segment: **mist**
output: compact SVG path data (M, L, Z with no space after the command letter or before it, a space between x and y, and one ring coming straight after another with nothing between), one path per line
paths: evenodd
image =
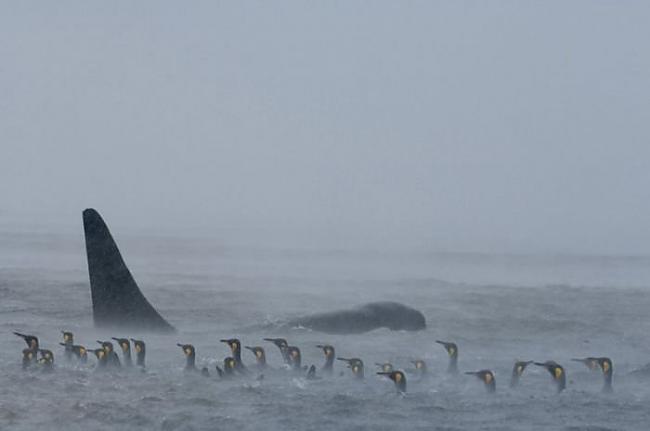
M405 249L507 253L642 254L650 253L649 208L650 56L646 43L650 38L648 2L575 1L571 2L223 2L4 2L0 16L0 217L3 225L80 233L82 209L95 206L114 228L168 235L213 236L226 243L319 248Z

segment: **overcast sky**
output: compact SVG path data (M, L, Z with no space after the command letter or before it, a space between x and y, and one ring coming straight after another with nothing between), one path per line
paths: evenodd
M0 1L0 218L28 223L41 217L44 223L80 230L81 209L95 206L111 225L164 232L201 232L248 236L249 241L283 238L298 244L410 246L436 250L613 253L650 253L650 2L644 1L453 1L189 2Z

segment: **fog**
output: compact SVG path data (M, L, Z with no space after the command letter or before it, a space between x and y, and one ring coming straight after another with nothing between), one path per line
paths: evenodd
M512 253L646 254L650 252L649 210L650 150L650 50L650 3L639 1L507 2L347 2L123 2L4 2L0 15L0 214L1 226L80 232L82 208L96 207L115 229L170 235L213 236L226 243L346 249L357 248Z

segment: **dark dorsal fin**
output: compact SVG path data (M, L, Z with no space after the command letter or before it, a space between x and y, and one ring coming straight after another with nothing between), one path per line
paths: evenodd
M124 262L107 226L97 211L93 209L86 209L83 213L83 217L88 265L92 299L94 323L96 327L127 327L162 332L175 332L174 328L159 314L143 295Z

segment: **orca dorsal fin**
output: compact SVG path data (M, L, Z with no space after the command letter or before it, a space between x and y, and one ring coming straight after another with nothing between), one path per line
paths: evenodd
M98 212L93 209L85 209L83 213L84 230L93 309L94 322L96 327L122 327L161 332L175 332L175 328L166 321L147 300L139 288L123 260L119 250L107 226Z

